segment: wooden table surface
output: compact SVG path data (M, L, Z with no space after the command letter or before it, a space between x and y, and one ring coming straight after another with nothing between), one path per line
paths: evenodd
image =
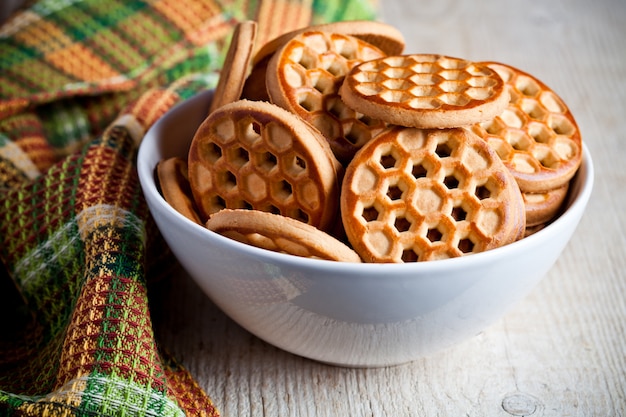
M595 164L596 182L585 216L559 260L530 295L498 322L479 335L446 351L400 366L376 369L349 369L325 365L286 353L257 339L221 313L183 273L164 301L168 312L158 328L165 346L191 371L225 417L254 416L560 416L626 416L626 194L623 187L626 183L626 0L511 0L488 0L472 2L457 0L386 0L381 3L381 19L399 28L407 39L406 52L439 53L476 60L495 60L511 64L540 78L563 98L574 114Z

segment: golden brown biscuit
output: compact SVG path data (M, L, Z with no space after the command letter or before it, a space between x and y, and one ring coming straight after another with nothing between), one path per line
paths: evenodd
M350 248L340 241L312 226L297 220L279 215L256 210L238 209L234 210L225 209L211 215L205 225L208 229L232 239L264 249L304 257L347 262L361 262L360 257Z
M339 178L339 165L322 135L292 113L270 103L241 100L220 107L208 116L195 133L188 155L189 178L193 194L203 220L223 208L250 208L279 214L297 219L324 230L333 222L338 208Z
M257 30L257 24L253 21L245 21L236 25L231 41L220 76L209 110L209 113L225 104L239 100L242 94L245 82L252 59L253 48Z
M346 169L341 196L341 213L345 230L351 245L365 262L413 262L455 257L499 247L522 237L525 226L523 201L515 180L492 149L480 138L463 128L426 130L396 126L386 130L360 149Z
M321 31L306 31L295 36L274 54L267 67L266 80L267 89L271 102L280 106L294 113L317 128L327 139L336 157L343 163L347 163L358 149L370 140L372 136L381 131L387 125L381 121L359 114L345 105L339 96L339 89L351 68L361 62L386 56L381 50L366 42L352 36Z
M505 82L511 100L506 109L494 119L473 126L472 130L484 139L492 146L515 177L523 192L539 193L561 187L571 179L582 162L582 140L577 124L572 114L562 99L551 89L535 77L511 66L499 63L483 63L498 72Z
M187 161L178 157L172 157L159 162L156 169L159 186L164 199L176 210L183 215L194 222L203 225L199 217L197 208L195 204L188 180L188 172Z
M459 127L490 120L501 113L508 103L508 94L498 73L483 64L446 56L430 54L412 54L400 56L391 56L368 61L355 66L346 76L340 91L343 101L351 108L370 117L403 126L423 128L442 128Z

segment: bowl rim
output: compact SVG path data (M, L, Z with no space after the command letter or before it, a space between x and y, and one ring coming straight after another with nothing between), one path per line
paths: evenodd
M566 207L558 217L544 228L529 236L501 247L469 255L458 257L425 262L403 263L355 263L309 258L267 250L243 243L218 234L190 220L173 208L158 191L154 171L156 164L149 166L146 157L149 140L156 141L157 137L152 138L151 133L158 130L162 121L166 119L167 113L149 129L139 147L137 159L138 173L143 192L156 194L156 200L168 213L199 234L203 234L229 249L242 252L242 254L269 264L298 265L298 267L339 272L345 270L354 273L367 269L368 273L374 272L393 271L405 273L427 273L453 269L470 268L476 264L484 264L504 259L512 252L521 251L552 234L556 234L571 219L582 215L592 192L595 174L593 162L588 147L582 142L582 161L580 167L572 179L577 187L571 187L565 203ZM173 110L190 100L186 100L169 111ZM155 153L159 153L157 143Z

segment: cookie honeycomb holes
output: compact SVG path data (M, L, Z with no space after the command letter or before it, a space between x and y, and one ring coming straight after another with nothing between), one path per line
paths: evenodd
M492 135L498 136L507 129L506 123L504 121L501 117L497 117L491 120L480 124L480 128L484 130L487 134Z
M321 47L312 42L312 48L295 48L294 51L290 57L291 60L299 65L306 70L309 70L317 67L318 65L317 54L326 50L326 47L320 48ZM315 49L323 49L322 51L318 51ZM324 42L321 42L320 45L324 44Z
M511 157L514 151L510 143L506 140L502 138L492 136L487 138L487 142L489 145L497 154L502 161L508 161Z
M487 183L479 185L476 186L474 194L478 200L485 200L491 198L492 194L492 192L491 188Z
M310 219L309 215L303 210L300 208L294 208L287 210L288 211L284 214L287 216L300 221L303 223L309 223L309 219Z
M514 150L524 152L530 149L533 145L536 140L534 140L522 131L511 131L506 133L506 140Z
M270 152L263 152L254 154L253 160L256 166L262 171L267 173L273 170L277 165L277 160L275 155Z
M457 247L461 253L466 254L474 252L474 250L476 246L474 242L469 237L465 237L461 239L460 239L457 245Z
M203 160L207 163L211 164L215 164L222 156L222 148L213 142L207 142L200 146L200 153Z
M516 89L523 95L529 97L536 97L541 90L540 86L532 79L526 76L521 75L516 78L515 85Z
M404 193L407 189L408 188L404 183L400 182L396 183L398 184L389 185L387 189L386 195L389 200L393 202L393 201L402 200L403 198Z
M344 77L349 71L349 69L346 61L337 59L333 56L328 56L324 63L322 65L323 68L334 77Z
M213 195L209 200L208 205L209 209L209 213L214 213L226 208L226 203L224 199L219 195Z
M444 158L450 157L452 155L453 149L449 143L447 142L442 142L437 144L435 149L435 153L438 157L443 159Z
M380 213L379 211L374 204L371 204L371 205L363 207L362 211L361 216L366 223L368 223L373 222L378 220Z
M223 184L222 188L227 192L237 187L237 177L230 171L227 170L217 173L218 181L218 185L219 183Z
M388 147L387 149L383 149L380 156L379 161L380 166L385 170L389 170L395 168L400 158L396 150L392 147Z
M426 234L426 238L432 243L434 243L442 241L443 234L439 229L438 227L432 227L427 230Z
M462 205L455 205L452 209L451 213L450 214L453 220L457 222L465 221L467 219L468 213Z
M329 77L325 72L321 71L311 71L309 74L313 88L323 95L331 94L336 91L335 83L332 77Z
M385 126L383 122L380 120L372 118L369 116L359 113L355 113L354 118L360 123L369 128L373 128L382 130Z
M347 61L351 61L358 58L358 49L352 42L348 42L344 39L335 39L334 45L333 49L335 50L337 54Z
M551 115L547 121L548 125L557 135L572 136L576 132L576 128L572 122L564 116L560 115Z
M330 95L325 97L325 105L324 105L326 113L331 115L338 120L352 119L356 117L356 112L348 107L344 103L339 96L335 95Z
M443 184L450 190L458 189L460 186L460 181L458 177L458 174L453 172L449 174L444 177Z
M237 140L247 148L250 149L257 143L263 140L262 136L263 128L261 124L256 120L250 117L247 117L239 120L238 125Z
M371 133L369 129L365 126L361 124L355 123L351 123L344 125L344 138L351 144L360 146L367 142L371 137Z
M238 168L240 168L250 161L250 156L247 150L241 147L235 147L230 149L227 153L228 157L228 161L233 165Z
M271 194L274 200L281 202L284 202L291 198L293 194L293 190L291 185L287 180L283 180L276 182L271 183Z
M421 178L426 178L428 175L428 169L426 165L422 162L417 162L419 163L415 163L412 167L411 174L413 178L417 180Z
M298 104L304 111L309 113L318 111L322 110L322 98L320 94L316 94L311 92L306 92L298 96Z
M406 232L410 230L412 226L412 220L405 215L403 214L401 215L397 215L394 221L394 228L400 233Z
M546 119L548 112L541 106L539 102L533 99L524 99L521 103L520 107L530 118L535 120L542 121Z
M557 169L561 162L559 155L551 149L546 147L536 147L534 150L533 155L543 168L548 169Z
M401 259L403 263L412 263L419 262L420 258L420 254L416 252L414 248L410 247L412 248L407 248L403 250L401 255Z

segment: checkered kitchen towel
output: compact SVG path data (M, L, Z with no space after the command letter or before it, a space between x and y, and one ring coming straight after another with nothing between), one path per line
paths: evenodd
M218 416L217 408L189 373L157 347L148 294L152 284L169 277L155 271L167 271L173 260L148 212L139 187L135 164L136 149L147 129L174 104L214 85L233 26L243 19L258 19L261 42L295 27L327 21L374 18L374 5L371 0L275 0L219 2L212 0L42 0L21 11L0 28L0 321L0 416Z

